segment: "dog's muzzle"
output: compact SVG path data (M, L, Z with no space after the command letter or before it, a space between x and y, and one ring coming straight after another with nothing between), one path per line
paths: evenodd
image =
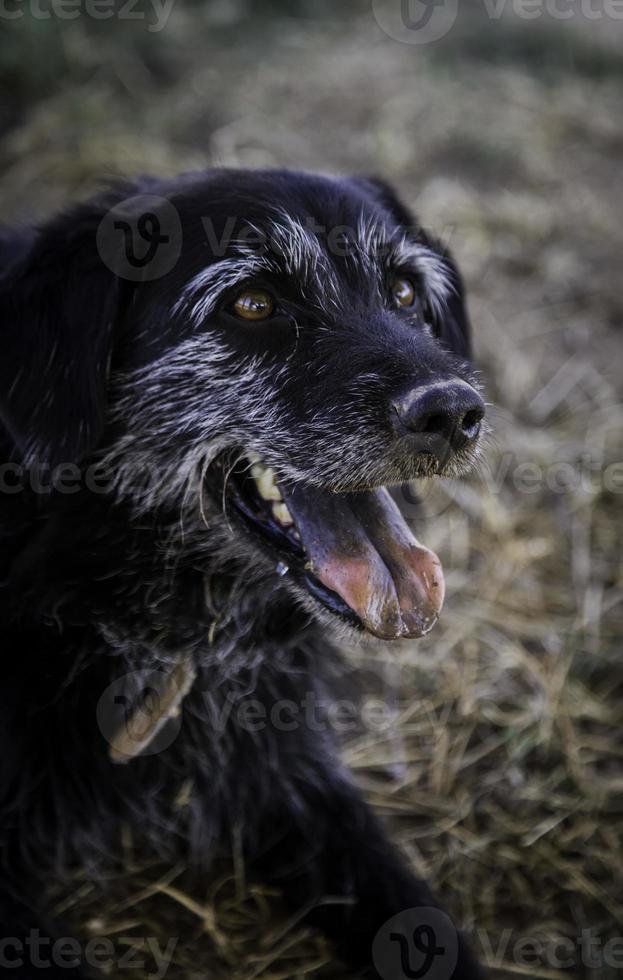
M248 526L261 536L277 560L278 574L289 575L315 599L346 621L382 639L423 636L435 626L443 603L445 588L441 564L436 554L416 540L386 486L336 492L308 483L283 479L255 453L247 453L247 462L234 463L225 482L237 511ZM429 472L444 473L454 458L469 457L478 440L486 406L477 391L465 381L454 379L410 390L393 403L395 445L411 465L429 466Z

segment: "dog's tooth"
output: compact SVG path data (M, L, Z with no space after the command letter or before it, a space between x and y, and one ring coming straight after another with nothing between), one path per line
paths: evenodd
M276 483L274 470L261 464L254 464L251 469L251 473L256 483L261 496L266 500L280 502L282 499L281 493Z
M293 519L285 503L281 502L279 503L273 503L272 511L275 518L282 526L289 527L293 525Z
M261 457L256 451L250 451L246 454L248 459L252 464L256 464L261 463Z

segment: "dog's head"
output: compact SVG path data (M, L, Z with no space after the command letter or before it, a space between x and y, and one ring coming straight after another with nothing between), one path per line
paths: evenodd
M374 180L334 178L287 172L214 171L164 184L151 184L88 204L43 228L25 260L6 278L0 298L6 320L0 419L24 460L75 461L104 450L116 471L118 492L132 495L143 506L185 498L192 486L208 523L227 520L226 534L272 564L310 608L322 609L384 638L423 635L435 623L443 598L443 576L436 556L415 541L386 488L423 476L463 473L476 455L485 408L469 364L469 334L460 276L448 252L421 230L387 186ZM135 259L139 249L174 248L177 256L157 276ZM110 260L110 239L101 244L103 225L118 230ZM173 233L165 234L167 208L176 215Z

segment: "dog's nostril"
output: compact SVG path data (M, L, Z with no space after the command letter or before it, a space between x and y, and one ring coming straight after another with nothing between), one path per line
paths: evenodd
M462 433L469 439L473 439L479 434L481 423L484 416L484 410L479 407L469 410L464 416L460 424Z

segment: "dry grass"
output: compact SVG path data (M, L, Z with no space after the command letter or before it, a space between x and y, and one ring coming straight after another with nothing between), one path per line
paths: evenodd
M399 714L389 731L360 733L345 744L345 756L415 868L430 877L501 977L616 977L618 970L604 962L604 942L623 933L621 709L623 418L621 382L620 202L623 196L619 115L623 63L607 31L559 23L555 38L537 24L463 22L434 50L396 44L383 36L363 3L340 23L334 14L302 22L285 14L247 30L236 18L237 4L230 25L214 27L215 5L176 11L166 32L153 41L152 62L140 47L101 44L79 25L68 25L63 41L66 77L80 80L79 88L62 84L29 105L0 143L6 214L52 208L74 193L86 193L102 172L171 171L206 163L280 164L341 171L373 170L395 180L425 220L449 237L469 280L478 357L493 405L494 437L485 474L425 489L427 519L415 521L422 540L439 550L447 570L448 596L442 622L430 639L396 649L360 651L352 655ZM132 943L131 936L180 936L168 978L345 978L319 938L280 916L278 897L245 885L243 868L226 862L202 895L187 894L183 869L134 867L129 848L126 878L103 889L81 882L62 904L84 932ZM585 929L602 941L592 973L576 944L574 968L557 966L547 945L521 965L516 939L579 940ZM168 76L160 75L165 51Z

